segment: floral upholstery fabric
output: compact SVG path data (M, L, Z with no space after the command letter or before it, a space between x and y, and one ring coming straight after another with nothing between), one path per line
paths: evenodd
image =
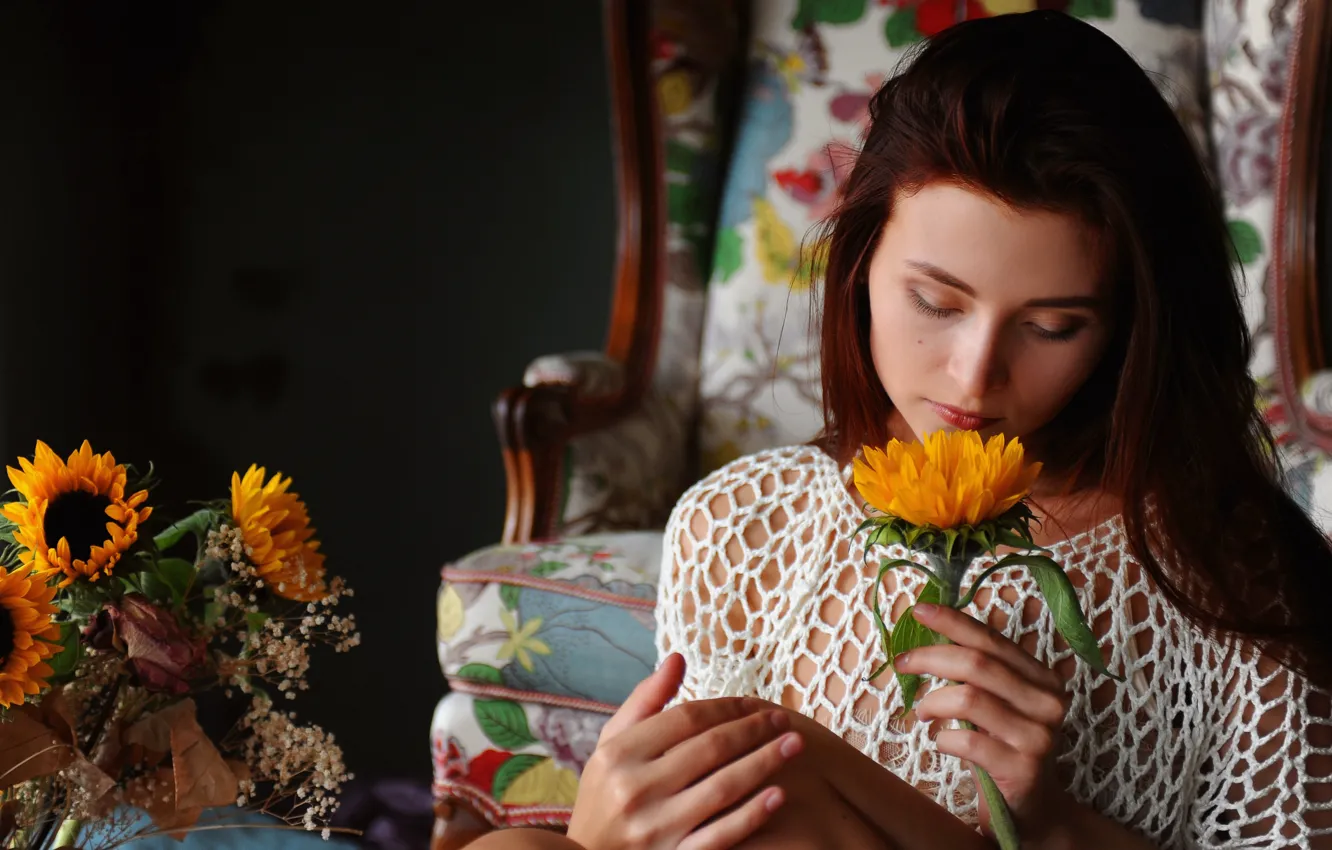
M700 340L716 204L721 184L725 92L741 49L739 4L734 0L658 0L652 3L652 71L664 148L664 175L667 220L663 317L654 377L641 411L607 429L572 439L565 462L566 474L559 534L579 534L603 530L660 527L693 473L690 441L699 381ZM529 367L525 383L570 383L592 395L617 389L622 378L615 365L581 353L542 358Z
M465 800L495 825L566 824L580 773L605 721L638 682L650 673L656 662L653 611L662 544L660 531L563 539L557 542L494 547L476 552L445 568L437 600L437 633L440 664L452 690L437 706L432 733L436 795Z
M714 469L743 454L809 440L821 425L819 376L811 324L810 284L820 273L800 260L812 227L831 210L866 125L868 100L915 42L956 22L953 0L924 0L918 3L775 1L754 4L747 85L718 222L717 246L710 282L702 354L700 443L703 470ZM1201 143L1205 135L1201 106L1200 6L1187 0L1068 0L1065 11L1084 18L1111 35L1161 81L1163 90ZM983 0L965 4L969 18L1037 8L1034 0Z
M1332 530L1332 474L1324 453L1299 441L1288 426L1285 401L1280 395L1270 273L1275 219L1275 186L1280 160L1280 130L1299 5L1295 0L1278 0L1274 3L1249 3L1242 0L1209 0L1206 10L1206 57L1210 89L1211 129L1218 177L1243 276L1243 302L1255 344L1251 371L1259 383L1262 407L1275 434L1287 479L1287 488L1326 530Z

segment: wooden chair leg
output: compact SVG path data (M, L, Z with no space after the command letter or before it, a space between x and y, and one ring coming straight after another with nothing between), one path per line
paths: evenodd
M434 805L435 819L432 835L430 850L457 850L493 830L489 823L469 806L457 800L441 800Z

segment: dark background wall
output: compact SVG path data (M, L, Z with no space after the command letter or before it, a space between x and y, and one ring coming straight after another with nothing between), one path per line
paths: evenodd
M335 731L358 775L429 774L428 719L444 685L434 658L433 595L441 562L498 538L504 481L487 405L539 353L600 346L608 311L614 211L599 4L595 3L287 2L101 0L97 3L0 3L0 284L3 288L0 448L10 466L41 437L65 454L86 437L121 460L156 463L165 480L154 501L177 511L186 499L224 497L231 472L256 461L291 474L313 512L332 570L353 583L364 644L350 655L318 654L299 713Z

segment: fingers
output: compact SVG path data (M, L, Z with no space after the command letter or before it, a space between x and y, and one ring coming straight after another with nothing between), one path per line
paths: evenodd
M688 786L770 741L790 728L790 720L783 710L757 712L714 727L702 733L689 738L654 762L651 769L656 781L673 793Z
M680 744L713 728L757 713L766 703L753 698L718 698L683 703L638 723L614 738L599 746L613 762L627 758L637 761L645 761L656 758Z
M998 631L966 614L947 606L921 605L915 607L914 614L918 621L948 638L958 645L978 650L1001 659L1017 672L1037 685L1047 689L1064 690L1065 684L1061 677L1051 669L1044 665Z
M652 716L659 714L677 693L685 672L685 661L679 653L671 653L656 670L637 685L619 709L604 726L599 737L600 742L608 741L627 729Z
M803 740L798 733L790 732L720 769L674 797L670 807L671 818L677 823L698 824L703 823L744 799L764 784L803 749ZM713 827L724 823L736 813L729 814L699 831L698 835L706 837ZM739 829L747 825L750 831L758 826L742 818L732 823L727 829ZM732 845L723 843L709 846L728 847ZM744 831L740 837L750 834Z
M1003 742L981 731L960 729L950 729L939 732L935 742L937 751L963 759L985 770L998 781L1007 776L1036 776L1040 773L1041 759L1018 752Z
M963 684L933 690L917 704L915 711L920 720L948 719L969 721L1017 751L1041 759L1054 748L1055 736L1052 729L1018 713L1007 702L975 686Z
M963 682L1003 698L1021 714L1045 726L1054 727L1061 725L1066 711L1066 698L1061 687L1057 693L1041 688L1017 673L1002 660L979 650L959 645L938 645L917 648L897 657L894 669L900 673L928 674L944 679Z
M785 795L780 787L769 787L755 795L741 807L703 828L687 836L678 846L679 850L722 850L733 847L757 831L785 801Z

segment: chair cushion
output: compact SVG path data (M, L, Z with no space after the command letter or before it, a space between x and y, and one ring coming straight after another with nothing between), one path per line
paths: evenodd
M581 537L517 546L498 546L480 550L443 569L437 601L439 660L452 689L492 697L525 700L610 713L655 666L653 606L662 547L662 532L635 532Z
M630 532L482 549L444 568L437 604L439 661L452 690L438 705L432 724L435 796L463 801L496 826L567 825L582 769L605 722L634 687L655 668L654 615L663 533Z
M436 799L463 803L496 827L563 826L568 823L577 793L579 778L609 715L598 711L506 699L495 699L454 691L440 701L433 717L431 738L434 767L433 791Z
M811 284L822 272L800 259L800 245L814 225L833 208L839 185L848 174L867 118L868 99L900 62L911 44L956 22L954 0L922 0L917 3L766 1L753 4L749 73L721 205L703 338L700 396L702 466L706 472L747 453L809 440L822 425L818 361L810 334ZM1040 7L1063 9L1106 31L1152 73L1200 142L1205 136L1198 82L1201 77L1200 0L1055 0ZM964 4L969 18L1037 8L1036 0L983 0Z

